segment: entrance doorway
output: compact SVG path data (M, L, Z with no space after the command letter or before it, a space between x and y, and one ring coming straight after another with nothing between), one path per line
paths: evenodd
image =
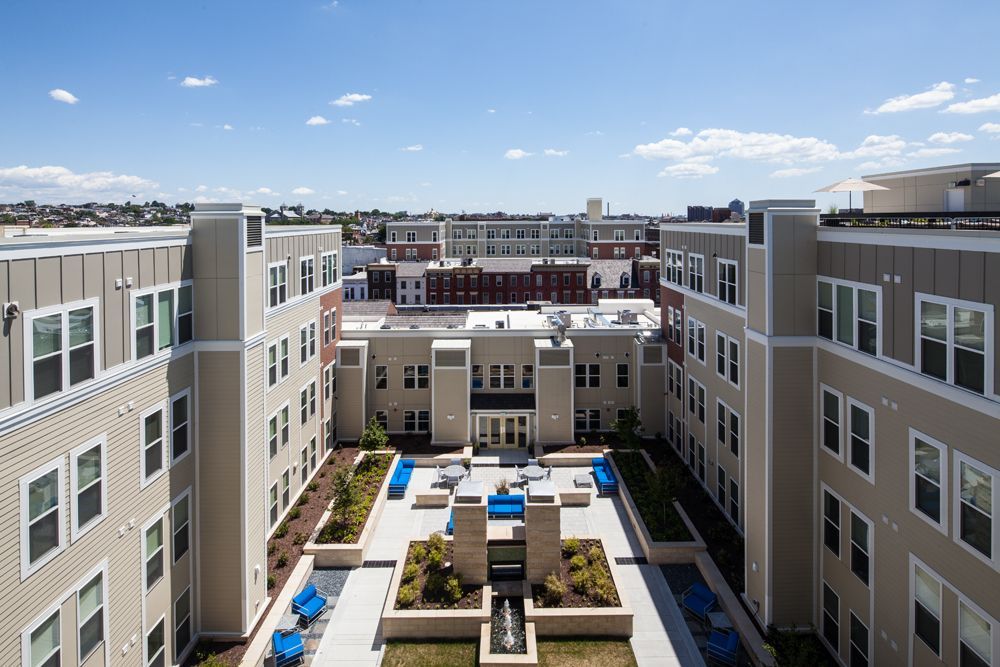
M478 443L481 448L525 448L529 443L529 415L522 414L518 415L500 414L502 415L479 414L476 418L478 425Z

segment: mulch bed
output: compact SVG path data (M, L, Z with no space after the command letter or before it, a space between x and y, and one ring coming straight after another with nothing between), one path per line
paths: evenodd
M356 499L349 517L345 521L332 514L315 538L318 544L354 544L359 540L374 506L380 489L385 479L392 471L391 462L394 454L370 454L363 459L355 469L351 482L356 492ZM333 494L328 487L326 494L328 498ZM363 509L359 514L358 508Z
M345 447L334 450L321 465L313 479L320 487L314 492L309 492L308 502L297 504L300 514L297 519L284 519L288 524L287 534L281 538L273 537L268 540L268 573L274 577L274 585L267 594L272 598L264 614L268 613L278 593L282 589L301 558L305 540L298 536L302 534L307 538L318 523L329 503L330 485L333 471L339 467L352 465L359 451L356 447ZM245 643L201 642L184 663L188 666L197 665L214 653L215 664L238 666L253 636ZM277 560L282 553L287 554L287 565L278 568ZM294 543L301 540L301 544Z
M535 606L541 608L550 608L554 607L567 608L576 608L621 606L620 597L615 590L616 604L607 605L594 597L581 593L574 589L572 573L570 563L572 556L578 554L586 557L592 548L596 547L601 550L603 567L610 579L611 575L607 562L607 557L599 540L581 539L579 542L580 546L576 554L570 554L564 549L561 553L559 578L568 588L558 605L544 604L543 599L546 586L539 584L532 585L532 597ZM562 540L563 546L567 540Z
M394 609L419 610L452 609L481 609L483 588L475 585L462 585L462 596L457 603L445 602L438 599L424 599L424 589L430 573L426 557L423 562L417 564L420 572L413 581L419 590L418 594L412 605L405 607L400 606L398 597L394 604ZM443 562L448 564L437 572L446 578L452 576L453 570L451 565L453 554L453 545L451 541L445 541ZM404 565L414 562L413 555L413 545L421 544L429 552L428 542L411 542Z

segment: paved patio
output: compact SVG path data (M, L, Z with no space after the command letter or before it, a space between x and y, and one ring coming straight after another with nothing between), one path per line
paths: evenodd
M591 507L563 508L561 514L561 536L596 535L603 538L616 582L635 615L632 647L640 666L704 665L698 649L673 599L673 595L657 565L619 565L613 560L618 557L641 557L642 553L619 498L593 496ZM363 567L351 571L318 647L312 664L373 667L379 664L383 643L379 621L393 571L391 567ZM416 490L430 488L434 475L434 469L418 468L414 470L405 499L388 500L375 532L367 556L368 561L397 559L407 541L425 539L432 533L445 530L451 508L415 509L413 503ZM471 478L484 480L488 494L499 479L514 480L514 468L473 465ZM573 475L590 472L590 468L553 468L552 479L558 488L574 488Z

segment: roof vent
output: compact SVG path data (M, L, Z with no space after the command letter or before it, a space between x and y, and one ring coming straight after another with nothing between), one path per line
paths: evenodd
M392 328L389 324L382 324L380 327L380 329L384 330L388 330Z
M496 320L495 323L495 328L498 329L503 329L505 328L505 324L503 320Z
M417 324L413 324L409 326L409 329L413 330L421 328Z

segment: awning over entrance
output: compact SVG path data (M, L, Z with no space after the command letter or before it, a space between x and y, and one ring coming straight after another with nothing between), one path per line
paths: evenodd
M472 411L535 411L535 396L531 393L471 393L470 405Z

